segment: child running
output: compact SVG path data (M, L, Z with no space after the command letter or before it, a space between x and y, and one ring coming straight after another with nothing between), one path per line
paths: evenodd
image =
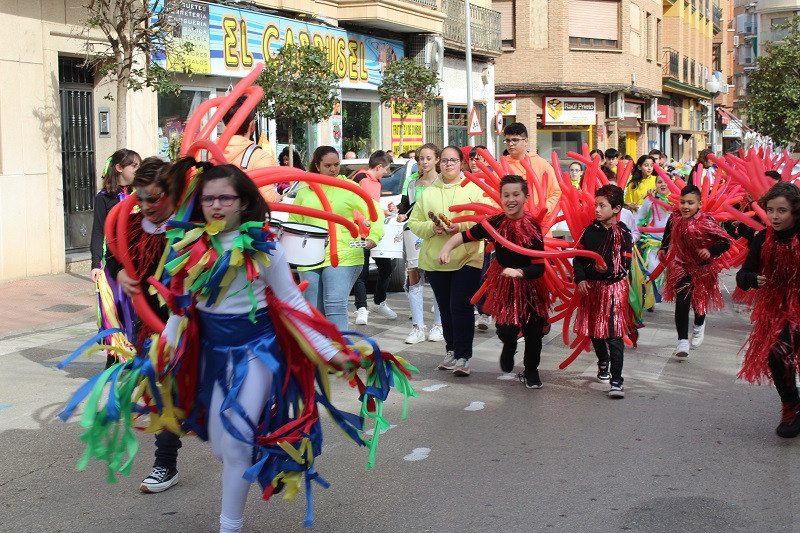
M513 369L518 337L521 330L525 340L524 372L518 375L529 390L543 387L538 370L542 347L543 331L548 319L547 289L539 281L545 271L543 262L511 250L496 241L480 223L464 231L453 235L445 244L440 252L439 262L446 265L450 260L450 252L456 247L465 243L487 239L496 243L496 256L486 272L487 297L485 308L496 321L497 334L503 343L500 359L501 371L509 374ZM544 250L541 228L530 213L524 209L528 196L527 184L520 175L507 175L501 179L500 186L501 203L504 213L491 216L486 220L500 235L512 243L533 250Z
M574 329L576 333L589 336L598 359L598 381L606 383L610 382L609 397L617 399L624 398L624 392L622 372L623 367L624 345L622 337L628 330L628 286L627 275L631 265L632 241L630 231L624 223L616 220L623 206L623 190L615 185L605 185L595 192L595 210L596 220L585 229L579 240L579 247L596 253L603 257L606 265L599 267L594 260L579 256L573 259L574 279L581 297Z
M251 482L243 476L259 456L257 437L267 435L288 420L290 406L279 396L287 382L284 374L297 368L298 361L288 361L268 310L268 293L274 296L269 305L287 306L280 314L298 312L309 316L312 312L296 286L280 244L271 242L262 227L268 214L268 207L252 180L237 167L230 165L215 166L186 158L174 164L171 172L181 178L196 164L203 167L199 187L200 192L192 220L205 220L204 233L183 257L189 257L199 249L214 249L219 256L211 268L211 272L227 271L217 290L207 286L194 291L201 344L201 377L197 399L207 419L200 422L200 428L205 427L214 452L222 461L222 508L220 516L220 532L236 532L242 530L244 507ZM335 368L344 368L349 358L322 334L305 325L298 325L299 329L319 356ZM173 286L195 287L185 269L174 273ZM177 315L170 318L165 335L174 339L171 333ZM268 255L250 252L250 245L261 251L269 251Z
M793 438L800 434L800 399L796 383L798 352L800 348L800 277L797 272L800 261L800 189L790 183L782 182L771 187L758 202L765 211L768 221L767 229L756 234L750 244L748 257L736 277L738 286L744 290L757 290L752 318L754 326L746 344L747 349L739 377L752 383L772 379L782 402L782 418L776 429L777 435L784 438Z
M173 180L171 184L165 177L169 164L157 157L147 157L136 171L133 181L136 192L139 212L130 214L128 244L132 263L136 271L129 273L110 251L106 254L106 269L111 279L115 280L127 296L131 298L143 291L149 305L162 321L168 320L168 310L160 305L157 295L150 294L147 279L156 274L166 246L165 232L167 223L174 215L176 202L182 191L183 179ZM155 460L152 472L140 483L140 491L148 493L164 492L178 482L177 458L181 443L179 437L171 431L165 430L155 434ZM130 340L136 345L138 354L146 354L145 340L155 333L134 315L133 320L133 336Z
M658 257L661 262L666 260L672 248L674 257L668 268L663 297L664 301L675 302L675 323L678 336L678 342L675 355L682 358L687 357L690 347L688 332L690 306L694 311L694 324L692 332L691 349L700 347L704 338L705 320L708 310L721 310L724 304L718 281L720 266L713 260L730 249L730 238L711 216L701 211L702 204L700 188L688 184L681 191L679 207L668 220Z

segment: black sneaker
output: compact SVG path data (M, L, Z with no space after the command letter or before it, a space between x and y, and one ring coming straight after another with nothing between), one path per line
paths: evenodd
M173 468L171 469L155 466L150 474L150 475L143 480L140 486L140 491L147 493L155 493L162 492L168 489L179 481L179 477L177 469Z
M505 373L509 373L513 371L514 366L514 362L515 352L506 353L504 349L501 353L499 362L501 370Z
M611 383L609 392L608 393L609 398L616 399L621 399L625 397L624 388L621 383Z
M610 383L611 375L609 371L609 367L608 363L598 363L598 369L597 378L599 382L604 383Z
M800 411L798 411L798 404L791 402L783 403L781 421L776 430L777 435L783 438L794 438L800 434Z
M517 375L520 382L524 383L527 389L537 389L542 388L542 383L539 377L538 370L535 370L527 376L521 372Z

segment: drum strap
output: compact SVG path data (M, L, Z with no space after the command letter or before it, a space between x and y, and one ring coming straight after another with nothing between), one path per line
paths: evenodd
M256 149L260 148L257 143L253 142L252 144L247 147L243 154L242 160L240 166L241 169L247 169L248 165L253 153Z

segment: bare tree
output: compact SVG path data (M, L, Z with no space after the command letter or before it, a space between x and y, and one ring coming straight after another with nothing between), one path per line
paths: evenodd
M161 0L154 2L147 0L86 0L88 30L99 30L105 37L104 42L87 38L85 48L87 64L93 66L99 74L115 85L115 95L109 93L105 97L116 101L117 121L117 147L125 147L127 143L127 95L129 90L138 91L146 87L162 93L181 91L171 70L181 70L191 74L183 59L185 53L191 52L191 43L180 41L175 32L180 26L179 12L181 5L177 0ZM155 62L154 58L166 58L168 70Z

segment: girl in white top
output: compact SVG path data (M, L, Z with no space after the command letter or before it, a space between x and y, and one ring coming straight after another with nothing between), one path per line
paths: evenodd
M268 438L275 425L285 424L284 404L292 402L283 397L283 377L287 371L287 359L278 343L275 327L268 311L268 302L287 306L280 312L312 314L308 304L298 290L281 247L263 227L269 209L252 180L234 165L204 167L198 187L200 191L192 220L205 219L204 232L179 259L191 256L197 246L215 250L218 257L211 268L192 270L191 257L174 276L173 289L180 284L193 295L198 316L201 345L200 376L196 402L205 412L206 421L197 420L198 436L207 436L216 455L223 462L221 532L240 531L243 525L243 512L251 481L243 477L264 450L259 448L257 437ZM299 321L297 327L321 358L336 368L344 368L350 358L334 346L328 338ZM174 171L181 173L195 163L192 158L176 163ZM169 319L165 333L169 337L177 315ZM264 468L273 468L268 461Z

